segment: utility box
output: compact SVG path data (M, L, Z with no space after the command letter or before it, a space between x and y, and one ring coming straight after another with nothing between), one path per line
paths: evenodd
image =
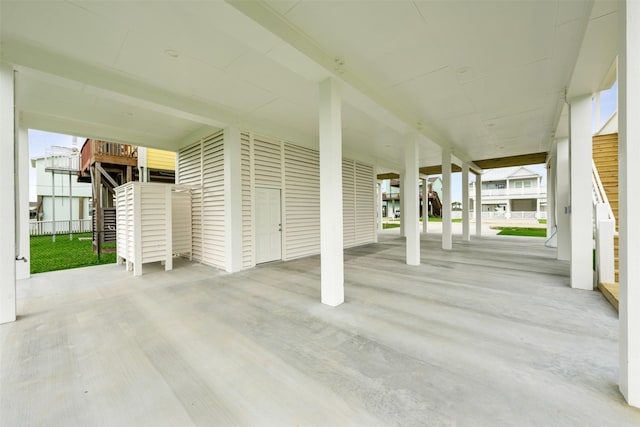
M191 255L192 240L191 225L191 201L190 188L183 186L149 182L130 182L116 188L117 257L119 265L125 263L127 271L132 271L137 276L142 274L142 264L152 262L163 262L166 270L172 270L172 259L174 255Z

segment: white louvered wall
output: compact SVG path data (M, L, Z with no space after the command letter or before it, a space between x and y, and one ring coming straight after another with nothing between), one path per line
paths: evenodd
M179 184L192 186L191 199L191 215L192 247L191 252L192 258L198 261L202 261L202 140L179 151L178 156L178 167L176 181Z
M374 171L373 166L364 164L356 161L345 159L343 163L343 226L344 246L349 247L372 243L375 239L375 204Z
M222 133L208 140L203 143L202 163L203 167L202 224L202 241L203 255L202 262L222 269L226 268L225 233L224 176L224 152L223 135Z
M224 269L226 258L225 246L224 209L224 167L223 132L219 132L204 140L193 144L179 151L178 156L178 176L176 181L180 184L201 186L192 191L192 208L193 258L203 263Z
M172 194L172 246L173 254L186 255L191 254L192 248L192 240L191 195L190 191L174 191Z
M241 132L242 202L242 268L249 268L255 266L255 205L254 196L256 187L277 188L281 190L282 197L283 259L287 260L320 253L319 151L247 132ZM179 152L177 183L201 186L201 190L192 189L192 206L193 258L207 264L225 269L224 201L224 150L223 131L206 140L190 145ZM375 237L375 217L374 170L372 166L350 160L343 160L344 247L374 242ZM340 197L341 189L335 189L336 197Z
M285 142L284 146L286 195L283 202L285 251L283 255L283 259L292 259L320 253L320 203L319 180L319 155L318 151Z
M127 260L127 269L134 266L134 274L138 275L142 273L142 264L151 262L165 261L165 269L172 269L172 255L178 253L189 253L191 249L190 221L191 199L188 190L181 189L181 193L176 192L176 186L171 184L134 182L130 182L115 188L116 198L116 214L117 228L116 233L118 261Z
M376 183L373 166L354 161L355 169L355 188L354 192L355 204L355 245L361 245L374 242L376 237L376 200L375 183Z
M356 204L355 193L356 189L355 176L355 166L354 161L345 159L342 160L342 189L343 211L343 243L344 247L350 247L355 245L356 237L356 229L355 225L356 217Z
M135 239L133 225L134 209L133 186L123 187L120 191L116 191L116 205L117 257L133 261L134 253L134 243Z
M249 268L255 265L253 253L253 206L252 202L253 198L253 175L251 157L251 136L245 132L241 132L241 156L242 178L242 268Z
M282 142L273 139L254 135L253 148L254 156L254 179L256 187L282 188Z

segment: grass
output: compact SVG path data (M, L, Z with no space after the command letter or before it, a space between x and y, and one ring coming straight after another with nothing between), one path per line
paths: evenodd
M400 224L398 223L383 223L383 229L399 228L400 226Z
M492 228L501 230L498 235L525 236L540 237L546 237L546 229L540 228L515 227L492 227Z
M31 274L36 273L76 268L95 265L115 263L117 257L115 252L109 253L102 253L99 261L97 255L93 252L91 240L79 240L79 238L90 238L92 233L74 234L71 242L68 235L57 235L54 243L51 236L35 236L30 238L31 248L30 258L31 264ZM116 247L114 243L104 245L105 248L112 247Z
M545 219L538 219L538 223L543 224L547 224L547 220Z
M429 217L428 220L430 222L442 222L442 218L440 217ZM455 218L450 221L453 222L459 223L462 222L462 219L460 218Z

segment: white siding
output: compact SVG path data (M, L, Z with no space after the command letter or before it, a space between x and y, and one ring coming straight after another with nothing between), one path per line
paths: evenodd
M318 151L287 143L284 145L286 195L283 203L284 209L284 227L285 248L284 259L291 259L320 253L320 205L319 182L319 155Z
M253 144L254 158L255 187L282 188L282 143L272 139L255 135Z
M202 262L222 269L226 268L225 233L224 184L224 153L223 134L221 133L210 139L203 142L202 153L203 182L202 205Z
M343 218L343 243L344 247L350 247L355 245L356 239L356 201L355 194L356 190L355 173L355 162L351 160L343 159L342 164L342 182Z
M192 189L192 255L194 259L209 265L224 269L226 257L225 252L224 219L224 168L223 145L223 132L219 132L203 141L191 145L179 151L178 156L178 170L177 183L185 185L194 185L200 187Z
M253 172L251 158L251 139L249 133L241 132L241 154L242 176L242 268L249 268L255 265L253 253L253 176Z
M192 190L191 222L192 236L192 258L198 261L202 261L202 140L179 151L178 156L178 173L175 181L180 184L194 186Z
M280 188L282 196L283 260L319 254L320 247L319 151L247 132L241 132L242 202L242 268L249 268L255 266L255 187ZM177 182L181 184L202 185L202 190L193 190L193 259L221 268L225 268L224 225L224 179L223 136L222 131L206 141L189 146L179 152ZM375 180L374 167L351 160L343 160L343 190L345 247L370 243L375 240ZM340 197L342 189L335 189L336 197Z
M166 209L171 209L166 204L171 202L166 200L165 185L143 185L145 186L134 185L134 197L140 197L140 201L141 217L140 224L134 224L134 227L141 227L142 233L142 240L137 243L142 245L142 263L152 262L165 260L167 256L166 251L167 229L172 224L167 224L166 217Z
M133 226L134 208L134 197L133 186L127 186L116 192L116 208L117 252L118 257L132 261L134 256L134 243L135 239Z
M176 191L172 193L172 243L173 253L183 255L190 254L192 250L192 234L191 211L191 194L187 191Z
M374 168L370 165L364 164L359 162L355 162L355 188L354 192L355 202L355 245L361 245L371 243L375 241L376 227L376 198Z

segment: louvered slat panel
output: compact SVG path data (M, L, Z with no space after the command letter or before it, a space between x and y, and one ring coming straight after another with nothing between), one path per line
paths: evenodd
M373 167L359 162L355 162L355 245L361 245L371 243L375 241L376 224L375 221L375 204L374 171Z
M344 247L350 247L355 245L356 235L355 230L356 226L355 209L355 168L354 161L350 160L344 159L342 163L342 184L343 216L343 243Z
M277 188L281 188L282 184L282 170L281 157L282 143L270 140L264 137L254 136L254 162L255 186Z
M224 270L226 261L225 249L224 208L224 148L223 133L221 132L203 143L202 152L202 203L201 207L202 217L201 228L202 262Z
M284 154L285 162L284 167L286 184L284 205L285 227L285 234L286 238L284 259L292 259L316 254L320 252L319 160L319 152L292 144L284 143Z
M191 196L188 191L176 192L172 193L172 246L174 254L190 254L192 249Z
M180 150L178 154L178 173L176 178L176 182L183 185L202 186L202 142L197 142ZM194 188L191 193L191 223L192 241L191 254L192 258L198 261L202 261L202 188Z
M254 266L253 253L253 231L252 210L251 163L251 154L250 137L248 133L241 133L241 157L242 179L242 264L243 268L248 268Z

